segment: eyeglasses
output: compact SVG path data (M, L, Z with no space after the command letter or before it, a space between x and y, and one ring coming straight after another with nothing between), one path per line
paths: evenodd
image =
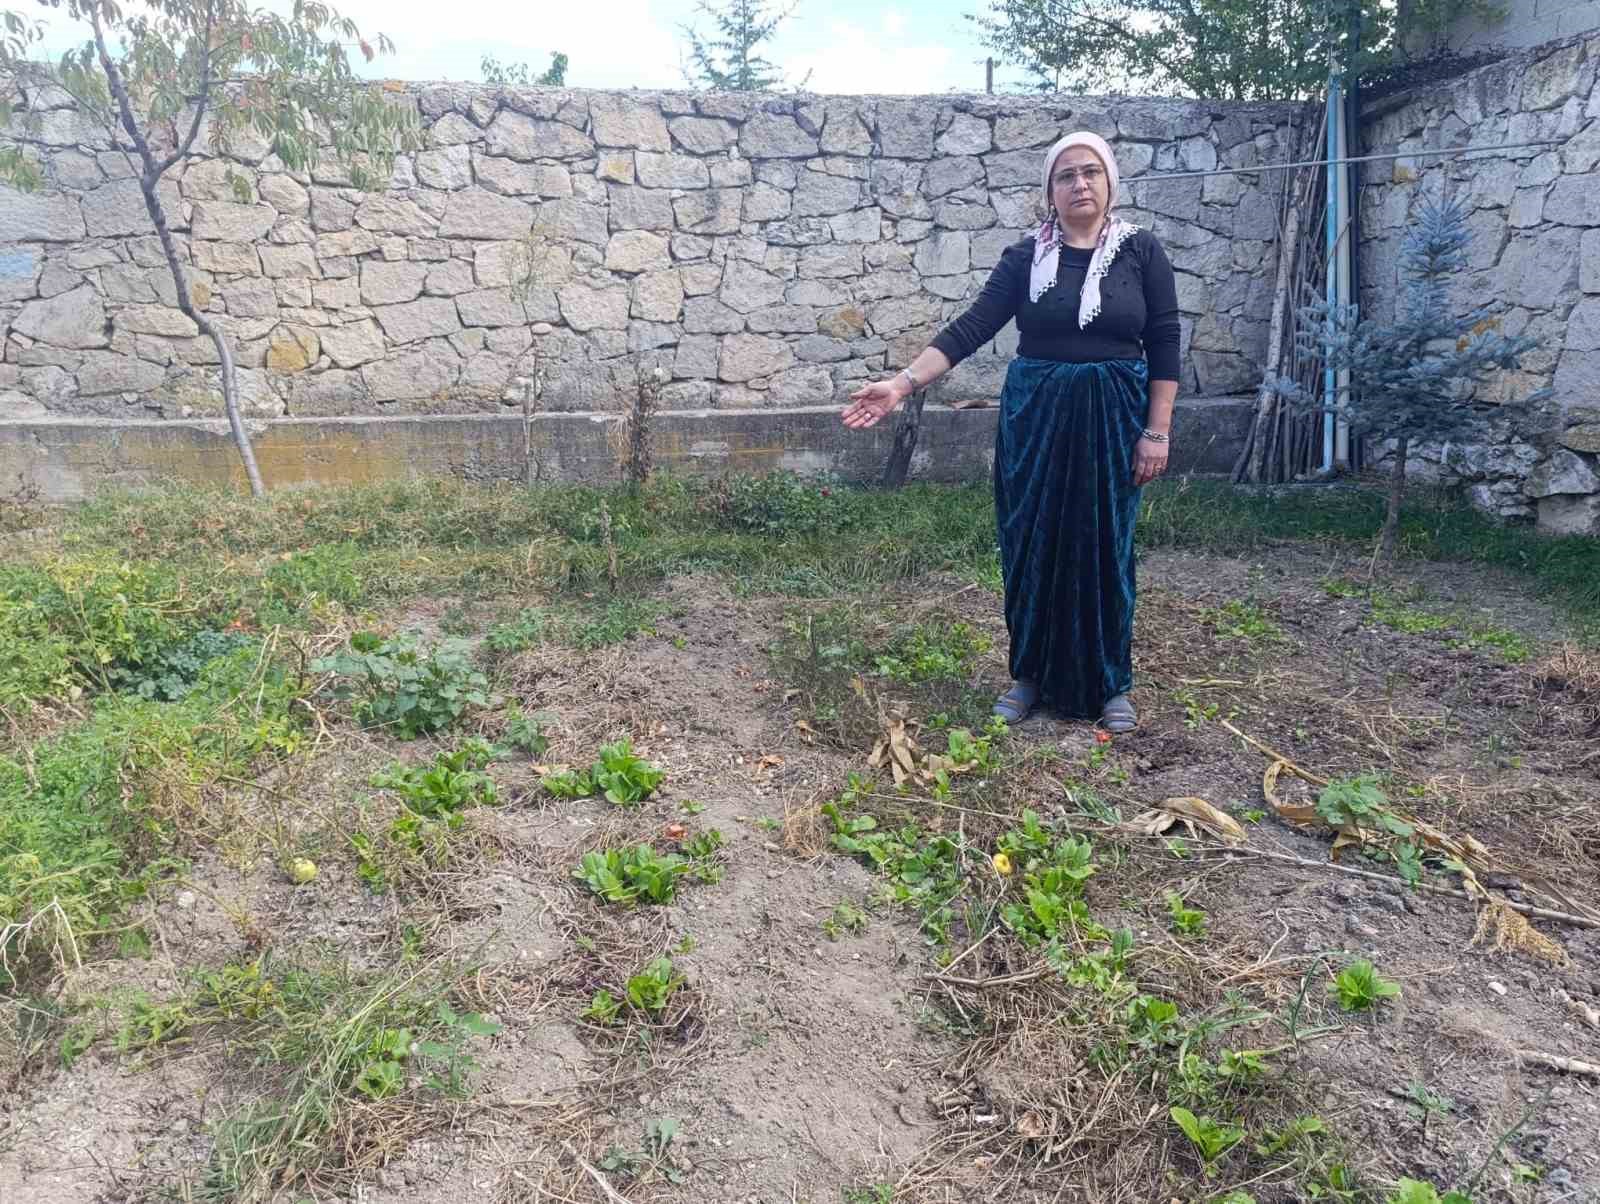
M1080 178L1091 187L1106 175L1104 169L1098 166L1086 166L1080 169L1067 168L1056 173L1052 178L1052 185L1074 187Z

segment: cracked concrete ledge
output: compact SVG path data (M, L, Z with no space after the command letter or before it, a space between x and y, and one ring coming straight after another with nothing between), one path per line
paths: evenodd
M258 463L269 489L428 478L471 481L608 483L619 479L618 461L608 434L618 418L614 413L574 412L535 414L525 441L522 415L290 418L250 424ZM54 503L81 500L109 488L135 488L168 481L244 487L244 478L224 420L51 419L0 423L0 497L36 490L41 500ZM681 474L758 473L784 469L807 473L829 472L851 482L875 482L893 443L894 421L865 432L850 432L839 423L839 406L818 407L666 411L655 416L653 433L656 468ZM946 482L987 479L991 471L997 409L956 410L929 405L911 471L914 479ZM1172 472L1227 474L1240 449L1254 405L1249 398L1192 398L1179 401L1174 418Z

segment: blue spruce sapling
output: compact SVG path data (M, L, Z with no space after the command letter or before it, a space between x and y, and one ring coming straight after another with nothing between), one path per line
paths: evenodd
M1359 320L1355 306L1331 307L1321 300L1301 308L1302 328L1296 337L1303 355L1312 358L1322 355L1337 374L1348 373L1348 383L1327 403L1288 378L1279 379L1275 389L1292 404L1338 412L1356 433L1395 442L1386 518L1379 540L1377 560L1387 562L1393 558L1411 443L1464 438L1483 428L1485 415L1499 408L1473 399L1474 386L1496 370L1515 369L1535 340L1504 335L1485 305L1453 315L1449 294L1450 277L1465 266L1470 235L1461 202L1424 197L1402 246L1400 262L1402 282L1393 322ZM1543 391L1522 400L1538 400Z

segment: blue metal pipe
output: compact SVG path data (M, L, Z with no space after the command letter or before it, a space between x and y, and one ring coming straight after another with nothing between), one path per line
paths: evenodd
M1324 401L1329 407L1336 402L1336 377L1331 362L1334 311L1338 301L1336 257L1339 230L1338 193L1335 162L1338 157L1339 135L1343 114L1341 74L1332 73L1328 85L1326 148L1326 224L1325 297L1329 312L1327 327L1328 342L1325 348ZM1322 471L1332 472L1335 462L1336 415L1330 410L1324 413Z

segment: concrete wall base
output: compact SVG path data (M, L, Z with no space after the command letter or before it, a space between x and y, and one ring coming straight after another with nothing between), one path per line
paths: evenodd
M304 418L250 423L256 455L268 489L424 478L454 478L471 481L610 483L620 479L615 414L549 413L534 415L525 436L521 415ZM21 492L54 503L82 500L108 488L145 486L171 480L246 488L226 422L78 420L0 422L0 497ZM842 427L837 406L778 409L661 412L654 418L654 461L657 469L682 474L761 473L779 469L836 474L846 480L870 484L878 479L893 442L894 420L862 433ZM930 404L912 466L913 479L949 482L987 478L991 471L997 409L956 410ZM1197 398L1179 402L1174 419L1172 473L1227 474L1240 450L1254 404L1247 398Z

